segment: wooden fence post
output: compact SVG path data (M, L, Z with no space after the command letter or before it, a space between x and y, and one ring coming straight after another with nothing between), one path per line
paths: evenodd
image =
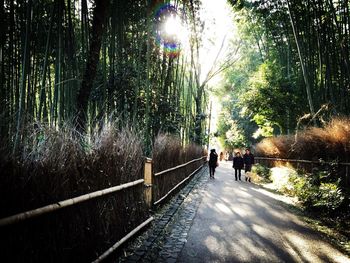
M146 203L149 208L151 208L153 203L153 180L152 163L152 159L148 158L145 159L144 168L144 176L145 192L144 190L145 199Z

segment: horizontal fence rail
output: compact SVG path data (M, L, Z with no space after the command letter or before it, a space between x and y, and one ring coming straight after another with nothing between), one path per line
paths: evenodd
M195 159L183 164L170 168L154 174L154 176L157 176L168 173L175 170L179 169L188 165L194 162L202 160L205 158L207 158L207 156L202 156L202 157Z
M266 160L273 161L290 162L302 163L319 164L334 164L330 162L320 161L302 160L296 159L286 159L280 158L262 157L255 157L256 160ZM340 163L335 163L335 164L347 166L350 166L350 163L338 162Z
M45 206L32 210L17 214L7 217L0 219L0 227L16 223L38 216L58 210L67 207L86 201L102 196L112 193L141 184L144 182L144 179L140 179L135 181L116 186L93 192L69 199Z
M165 199L175 190L185 182L189 179L190 179L192 175L193 175L201 169L204 165L203 163L202 165L193 172L188 176L180 182L175 186L166 194L158 200L155 203L154 201L154 205L158 205L160 203Z
M159 204L163 201L172 193L187 181L203 166L203 162L206 160L207 156L204 156L197 158L171 168L158 172L152 174L152 198L149 198L150 202L150 206L155 206Z
M168 197L172 193L183 185L193 177L205 164L207 156L204 156L185 163L162 171L157 173L153 173L153 164L152 159L145 158L144 163L144 168L143 172L144 178L123 184L96 191L54 203L34 209L8 216L0 219L0 228L4 228L6 234L11 234L10 232L17 229L10 228L6 229L6 226L10 226L21 222L28 223L29 219L52 213L55 211L68 207L74 207L78 204L86 201L95 199L99 197L118 192L118 191L140 185L144 186L142 193L138 193L138 197L142 198L147 209L147 210L157 205ZM120 235L118 237L118 241L104 252L100 254L95 253L95 262L101 262L127 242L141 230L152 222L155 219L151 216L141 224L132 226L135 227L129 233ZM163 187L165 182L172 182L165 185L166 186L161 192L157 192L159 187ZM161 197L157 202L155 198L157 193ZM24 237L30 240L29 236ZM18 225L19 229L22 225ZM96 255L99 257L96 259Z
M103 261L124 243L127 241L143 228L153 221L154 219L155 218L151 217L145 221L138 226L130 232L127 235L117 242L100 256L94 261L92 262L94 263L98 263Z

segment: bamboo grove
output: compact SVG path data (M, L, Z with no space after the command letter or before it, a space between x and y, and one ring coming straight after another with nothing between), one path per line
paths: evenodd
M257 143L263 138L284 134L291 134L300 129L307 126L322 126L333 118L348 116L350 112L350 76L349 72L350 54L350 6L348 0L327 0L323 1L309 0L271 0L249 1L230 1L234 9L235 16L234 20L238 30L238 38L242 41L238 63L227 71L225 81L219 93L222 99L223 107L218 126L218 136L226 148L240 147Z
M199 80L199 65L196 56L200 43L201 22L198 14L200 6L200 1L181 1L103 0L99 1L77 0L33 0L23 1L1 0L0 5L1 29L0 56L0 105L1 109L0 132L2 140L11 145L15 152L26 136L28 125L38 128L43 124L58 128L68 123L84 134L92 134L112 122L117 122L121 126L129 126L143 133L145 144L149 146L153 137L160 132L176 133L186 143L193 141L200 144L204 143L207 96ZM179 15L190 31L188 42L190 53L181 52L169 53L164 46L157 44L157 35L164 16L154 14L167 4L172 8L165 9L164 13L175 12Z
M311 0L307 1L301 0L284 0L272 1L264 0L256 2L249 7L255 16L255 21L265 28L265 34L256 37L260 40L262 55L264 59L275 50L278 54L279 60L285 69L285 76L301 76L307 100L308 111L313 115L327 103L332 114L350 114L350 91L349 87L350 79L349 69L350 63L350 25L349 0L331 0L321 1ZM264 43L263 39L268 39L269 43Z

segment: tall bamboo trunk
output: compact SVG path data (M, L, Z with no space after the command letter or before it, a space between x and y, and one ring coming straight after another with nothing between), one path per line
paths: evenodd
M92 89L97 70L97 66L99 62L100 53L102 36L107 14L109 4L109 0L96 0L95 7L93 13L93 18L89 51L89 53L81 86L77 96L77 107L76 105L77 112L75 124L76 128L81 132L85 133L87 128L87 123L88 117L87 113L89 97Z
M312 98L310 86L308 76L303 57L301 51L300 43L298 38L297 34L293 17L290 10L290 5L289 1L291 0L287 0L288 11L291 24L296 44L300 62L302 69L305 85L306 89L307 97L309 105L311 115L314 116L315 112Z
M21 136L23 123L23 114L25 106L26 89L27 77L30 66L30 46L31 22L32 4L32 0L28 0L27 6L26 17L26 24L24 49L23 51L22 70L20 83L20 87L19 102L17 120L16 131L13 150L13 155L17 155L18 148L21 140Z
M46 103L46 88L45 90L46 83L47 69L48 65L49 49L51 40L51 36L53 25L54 18L55 4L53 4L52 7L50 22L50 25L46 42L45 53L44 63L42 76L41 87L39 103L39 107L38 111L37 120L41 120L42 118L42 110Z

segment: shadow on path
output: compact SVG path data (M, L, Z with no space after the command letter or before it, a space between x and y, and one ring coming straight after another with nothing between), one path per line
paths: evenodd
M177 262L314 262L350 262L350 259L322 239L319 235L281 205L280 196L267 191L260 187L244 181L235 181L231 163L221 163L217 170L216 179L208 181L208 187L204 195L189 233L187 241Z

